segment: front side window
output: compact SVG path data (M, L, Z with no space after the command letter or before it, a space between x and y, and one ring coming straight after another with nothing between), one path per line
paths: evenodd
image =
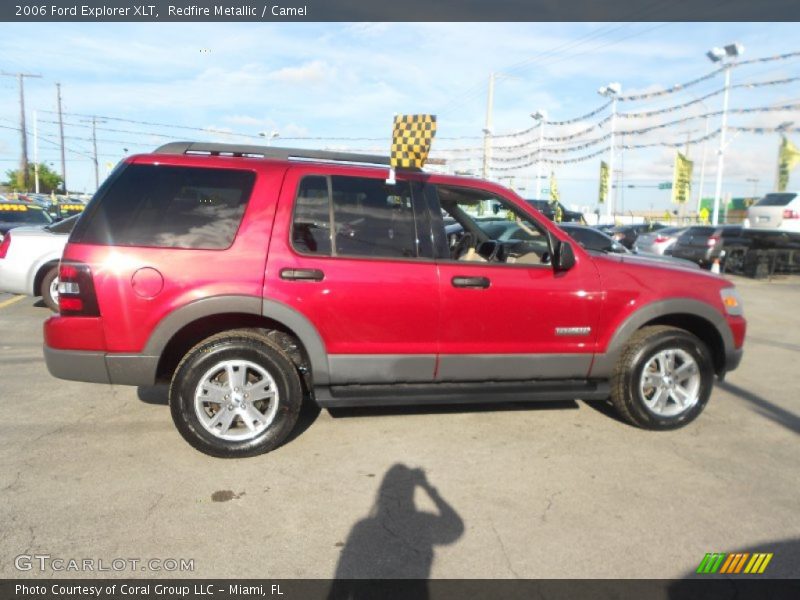
M346 256L396 258L415 258L419 256L417 229L413 201L409 184L401 181L390 185L379 179L338 176L326 177L314 176L304 178L300 184L296 200L292 231L292 244L299 253L332 256Z
M87 244L205 249L223 249L230 246L236 234L255 181L255 174L251 171L155 165L129 165L92 203L90 214L80 220L73 231L73 240Z
M440 186L436 189L444 218L452 217L458 225L449 225L446 229L451 260L462 261L535 265L550 263L550 246L549 239L544 229L510 202L478 190L445 186Z

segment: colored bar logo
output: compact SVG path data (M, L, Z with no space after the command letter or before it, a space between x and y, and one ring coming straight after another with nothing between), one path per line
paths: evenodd
M696 570L697 574L763 574L772 558L774 553L707 553Z

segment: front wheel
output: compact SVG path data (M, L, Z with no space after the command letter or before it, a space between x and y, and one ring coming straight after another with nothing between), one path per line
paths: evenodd
M697 337L682 329L666 326L652 326L641 329L633 336L617 364L612 378L611 399L616 409L625 420L640 427L660 430L673 429L684 426L696 418L706 406L713 386L714 372L711 356L707 346Z
M252 456L273 450L287 438L296 423L303 397L299 374L290 358L264 336L245 330L237 330L212 336L190 350L178 366L172 379L169 392L171 413L176 426L183 437L195 448L209 455L226 458Z

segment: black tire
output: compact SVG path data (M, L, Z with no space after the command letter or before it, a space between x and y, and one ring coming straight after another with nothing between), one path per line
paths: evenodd
M679 428L693 421L704 409L712 391L714 379L714 369L711 356L707 346L698 338L685 330L668 326L649 326L641 329L634 334L623 352L614 370L611 383L611 401L621 417L630 423L639 427L656 430L667 430ZM699 378L695 404L677 414L671 415L659 414L650 408L646 403L639 385L645 368L654 357L665 350L676 350L686 352L695 361ZM674 401L670 399L675 405L674 410L681 410Z
M178 430L187 442L202 452L215 457L228 458L255 456L275 449L288 437L295 425L303 402L303 395L299 373L285 352L270 342L264 335L248 330L234 330L210 337L189 350L176 368L169 388L169 399L172 418ZM228 431L212 427L214 434L197 413L202 409L206 418L212 421L225 407L213 402L196 410L195 394L201 381L207 381L208 374L217 368L222 375L221 365L226 361L244 361L261 369L274 381L277 399L261 401L259 411L265 407L264 414L270 413L273 401L278 405L271 420L265 417L266 428L254 435L245 425L243 413L237 412ZM213 381L223 392L234 388L225 375L221 382ZM255 370L246 368L242 377L253 377L259 384L264 381ZM231 431L246 437L239 439L223 439L219 436ZM241 401L243 412L246 395L230 402ZM271 381L264 389L272 389ZM250 406L255 408L256 404L251 401Z
M51 286L56 279L57 281L59 269L58 266L54 266L47 272L41 282L39 292L45 305L53 311L57 313L59 311L58 300L51 292Z

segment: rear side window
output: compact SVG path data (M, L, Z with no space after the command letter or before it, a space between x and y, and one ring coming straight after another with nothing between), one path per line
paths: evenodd
M683 235L682 237L687 237L692 236L696 237L705 236L709 236L713 235L716 229L712 227L690 227Z
M128 165L92 202L92 207L75 228L71 240L89 244L204 249L223 249L230 246L238 229L255 181L255 174L250 171L150 165Z
M768 194L763 198L758 201L755 205L760 207L769 206L786 206L793 200L796 198L797 194L793 193L774 193L772 194Z
M399 181L393 185L387 185L384 180L341 176L323 177L305 177L301 182L296 199L292 232L292 242L297 251L306 254L395 258L414 258L419 257L414 207L409 182Z

